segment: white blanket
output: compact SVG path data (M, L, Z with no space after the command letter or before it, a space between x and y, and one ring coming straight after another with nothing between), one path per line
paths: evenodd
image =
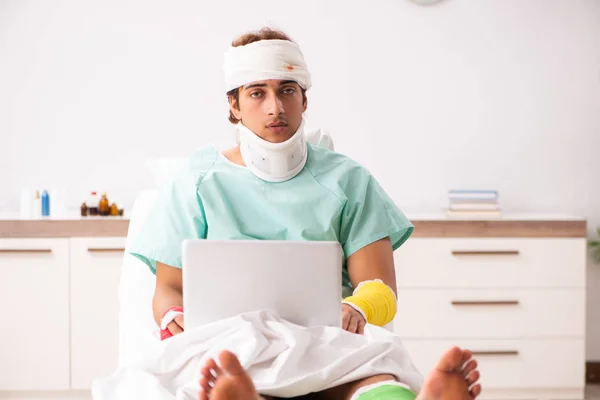
M366 327L364 335L352 334L340 329L328 327L303 328L285 321L268 311L250 313L214 323L194 330L190 330L165 341L154 351L143 359L120 369L110 376L96 381L91 392L95 400L142 399L152 400L165 399L197 399L199 387L199 372L208 357L216 358L220 351L226 349L235 353L252 378L259 393L279 397L291 397L319 391L359 379L379 374L391 374L417 392L421 389L423 378L413 365L409 356L398 337L385 329L370 325Z

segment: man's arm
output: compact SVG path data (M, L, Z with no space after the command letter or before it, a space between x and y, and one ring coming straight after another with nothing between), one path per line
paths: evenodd
M393 257L393 249L389 238L384 238L368 245L360 249L350 256L347 261L347 268L351 283L356 288L361 282L379 279L385 284L390 287L393 292L397 296L395 271ZM347 304L343 304L342 311L342 328L350 332L362 334L367 320L366 312L363 308L361 313ZM355 301L348 300L353 304L358 305ZM384 303L383 305L386 309L390 307ZM395 313L395 308L391 313Z
M362 282L368 280L380 279L393 290L397 297L396 280L392 245L390 239L387 237L370 244L357 251L348 258L347 263L347 268L351 283L355 287Z
M183 305L182 292L182 269L156 262L156 284L153 299L153 313L156 323L160 326L161 320L166 310L171 307ZM183 316L178 316L175 320L168 325L169 331L174 335L183 331Z

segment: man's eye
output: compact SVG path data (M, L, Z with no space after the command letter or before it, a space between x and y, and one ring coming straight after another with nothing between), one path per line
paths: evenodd
M255 98L260 96L263 93L259 92L254 92L250 94L250 96Z
M284 93L287 94L292 94L296 92L297 91L293 88L286 88L285 90L284 88Z

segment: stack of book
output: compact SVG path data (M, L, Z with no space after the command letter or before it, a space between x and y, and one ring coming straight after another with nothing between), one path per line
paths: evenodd
M449 202L449 206L447 212L448 216L469 217L482 217L499 216L501 211L499 206L498 197L498 192L494 190L450 190L448 194Z

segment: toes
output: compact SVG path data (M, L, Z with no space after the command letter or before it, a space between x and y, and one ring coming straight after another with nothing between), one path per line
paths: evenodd
M481 386L482 385L478 384L474 386L473 386L470 392L473 397L474 398L478 397L481 393Z
M460 370L463 364L462 360L464 351L458 347L453 347L444 354L438 362L436 369L445 372L452 372Z
M473 358L471 357L473 356L471 351L466 349L464 350L463 351L462 360L461 364L463 365Z
M234 354L229 351L223 351L219 356L220 365L222 370L226 371L229 375L237 376L246 375L245 371L241 365L238 359Z
M209 382L214 382L215 378L213 374L211 369L208 367L204 367L201 371L201 376Z
M201 400L207 400L209 399L208 394L202 387L199 393L198 399Z
M209 386L213 387L217 378L222 375L222 371L217 365L214 359L210 359L206 361L204 366L201 370L201 375L206 381Z
M215 376L217 377L222 374L222 372L220 368L218 366L215 360L211 358L206 362L205 367L207 370L214 374L213 376L217 375Z
M208 394L212 388L211 384L210 384L208 379L205 377L201 377L199 382L201 389L202 387L202 392Z
M476 360L471 360L471 361L467 363L463 370L463 376L467 377L469 373L470 373L477 368L478 365Z
M480 372L476 370L475 370L468 376L467 376L466 380L469 387L479 380L480 376Z

